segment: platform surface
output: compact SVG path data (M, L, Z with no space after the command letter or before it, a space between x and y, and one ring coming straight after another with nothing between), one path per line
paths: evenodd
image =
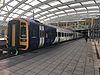
M13 57L2 60L0 60L0 75L96 75L95 72L93 58L93 53L90 45L88 44L90 43L86 43L84 39L79 39L81 40L72 41L60 44L45 48L39 49L35 51L27 53L26 54Z

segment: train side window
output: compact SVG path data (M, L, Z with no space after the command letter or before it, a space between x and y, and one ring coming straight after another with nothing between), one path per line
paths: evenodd
M66 32L66 36L67 38L67 34Z
M70 34L69 32L69 36L70 38Z
M69 37L69 33L67 33L68 38Z
M21 36L26 36L26 28L25 27L21 27Z
M62 33L62 37L64 37L64 33Z
M42 30L40 30L40 37L44 37L45 36L45 32Z
M66 33L64 33L64 37L66 37Z
M20 26L21 32L21 37L26 37L26 23L22 22L21 23L21 28Z
M36 29L33 29L32 32L32 37L34 37L35 39L36 35Z
M46 32L45 36L46 34L46 38L48 38L48 34Z
M65 32L65 36L66 38L66 34Z
M58 33L58 37L61 37L61 33L59 31Z

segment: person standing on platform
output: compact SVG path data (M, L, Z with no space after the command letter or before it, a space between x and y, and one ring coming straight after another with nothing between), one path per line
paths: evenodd
M85 40L87 43L88 39L88 35L84 35Z

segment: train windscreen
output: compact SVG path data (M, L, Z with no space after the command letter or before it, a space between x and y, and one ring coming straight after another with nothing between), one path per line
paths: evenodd
M26 24L25 23L21 23L21 38L26 38Z

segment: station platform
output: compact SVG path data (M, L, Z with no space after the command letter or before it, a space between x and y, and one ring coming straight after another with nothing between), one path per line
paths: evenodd
M0 75L99 75L99 73L95 68L95 63L94 63L96 59L94 53L94 51L93 51L91 42L87 42L87 44L84 39L78 39L80 40L76 40L67 42L52 46L40 49L38 49L32 52L27 53L22 55L16 56L9 58L1 60L0 61Z

